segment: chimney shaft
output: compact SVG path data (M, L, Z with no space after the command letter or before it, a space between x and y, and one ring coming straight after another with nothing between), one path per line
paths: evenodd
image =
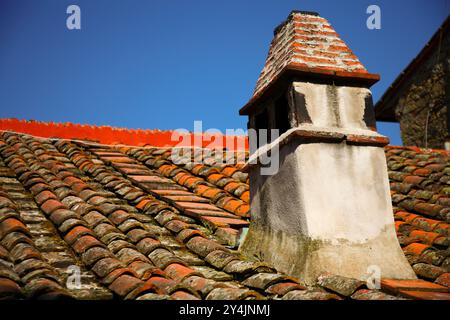
M271 175L261 175L261 164L250 161L247 167L250 176L251 208L252 219L249 231L240 249L243 254L270 263L282 271L300 278L311 285L321 273L328 272L363 280L368 278L376 267L383 277L409 279L414 279L415 275L402 252L395 233L385 155L383 148L389 140L376 132L370 87L380 77L368 73L358 59L338 36L326 20L313 13L296 11L291 13L286 21L276 29L267 61L258 81L253 97L239 113L249 115L249 128L254 129L283 129L280 137L265 147L274 152L279 151L279 170ZM254 157L262 150L261 145Z

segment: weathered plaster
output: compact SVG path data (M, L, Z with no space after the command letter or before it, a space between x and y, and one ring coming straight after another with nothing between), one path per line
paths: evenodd
M383 277L398 278L415 278L414 273L407 262L399 245L395 233L384 152L382 148L323 143L301 144L293 142L282 147L280 151L280 170L274 176L261 176L257 167L250 168L252 222L248 234L240 250L245 254L271 263L284 272L301 278L311 283L322 272L326 271L363 280L370 265L380 266Z
M364 121L365 103L365 98L371 95L370 90L366 88L340 86L336 86L306 82L294 82L293 87L296 92L305 96L305 100L306 108L313 125L319 127L332 127L350 129L360 129L365 130L370 129Z
M272 264L282 271L298 277L311 285L320 273L327 271L340 275L363 280L367 277L368 268L374 265L380 268L382 277L411 279L416 277L400 247L395 232L385 154L381 147L347 144L346 138L351 136L384 138L373 130L373 110L366 104L371 98L370 90L363 88L338 86L305 82L294 82L290 88L290 118L300 119L299 124L271 143L260 147L249 159L249 166L252 220L249 230L240 248L243 254ZM270 150L272 157L279 150L279 170L271 175L263 175L260 164L254 158ZM327 136L343 138L329 140ZM310 135L319 138L309 139Z

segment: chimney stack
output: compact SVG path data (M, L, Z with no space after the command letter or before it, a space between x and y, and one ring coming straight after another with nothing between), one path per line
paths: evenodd
M293 11L285 22L275 29L266 64L259 77L253 97L240 111L241 115L249 115L249 129L280 129L280 137L260 147L254 155L266 148L273 158L275 152L279 151L279 170L271 175L261 174L263 163L251 161L247 164L250 180L251 204L251 225L240 249L243 254L269 263L286 273L300 278L311 285L321 273L327 272L363 280L367 279L375 269L385 278L408 279L416 278L400 247L395 232L384 147L390 140L377 133L370 88L380 77L375 74L370 74L324 18L313 12Z

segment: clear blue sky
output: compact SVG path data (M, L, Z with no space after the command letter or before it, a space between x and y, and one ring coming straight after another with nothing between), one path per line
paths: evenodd
M188 0L70 0L0 0L0 116L47 121L83 123L133 128L164 129L186 128L193 131L193 120L202 120L205 128L246 128L246 117L238 116L238 111L249 99L264 63L274 27L285 19L292 9L316 11L328 19L370 72L381 74L381 81L372 88L375 102L402 70L421 49L449 13L449 0L370 0L323 1L317 0ZM69 31L66 27L66 7L75 3L81 7L82 30ZM366 8L371 4L380 5L382 14L382 30L370 30L366 28ZM390 136L393 144L401 144L397 126L379 124L379 131Z

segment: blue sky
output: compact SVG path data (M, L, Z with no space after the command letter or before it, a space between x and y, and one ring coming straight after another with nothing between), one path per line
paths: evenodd
M437 29L450 11L449 0L370 0L323 1L317 0L232 0L223 1L201 0L126 0L27 0L1 0L0 8L0 116L46 121L82 123L146 129L168 129L185 128L193 131L193 120L202 120L204 129L246 128L246 117L238 116L238 111L249 99L264 63L274 27L284 20L292 9L316 11L330 22L371 73L380 73L381 81L372 88L375 102L396 77L417 54ZM376 3L381 8L382 30L366 29L366 7ZM81 7L81 30L67 30L66 25L66 7L75 3ZM398 126L379 123L379 130L390 137L393 144L401 144Z

